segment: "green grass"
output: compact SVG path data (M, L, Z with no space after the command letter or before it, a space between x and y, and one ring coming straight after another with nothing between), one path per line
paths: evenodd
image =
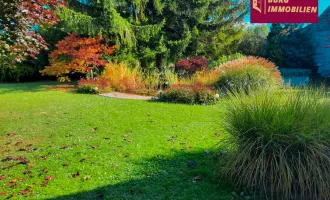
M49 90L47 85L55 83L42 83L8 84L0 84L0 150L1 154L0 169L0 199L5 199L15 194L14 199L34 198L39 199L189 199L231 199L231 188L225 183L219 183L214 176L213 169L216 162L214 154L218 149L216 145L223 137L220 124L222 112L221 104L216 106L195 106L131 100L112 99L95 95L87 95L57 90ZM188 167L189 160L197 163L195 168ZM6 158L17 158L21 160L6 161ZM201 180L193 181L195 176L202 176ZM23 195L18 193L26 189L27 193ZM46 177L51 178L48 183L44 182ZM79 171L79 177L73 177ZM29 174L22 173L29 170Z

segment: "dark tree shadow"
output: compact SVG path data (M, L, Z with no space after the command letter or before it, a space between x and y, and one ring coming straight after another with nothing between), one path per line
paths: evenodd
M217 159L214 153L202 152L187 153L183 152L176 152L174 156L170 157L156 156L153 158L134 164L139 165L143 168L145 166L154 166L152 171L145 170L145 178L126 181L115 184L97 188L93 190L51 198L51 200L90 199L95 199L99 200L108 199L114 200L125 199L199 199L211 200L215 199L219 200L232 199L231 192L233 191L231 185L223 181L220 182L218 177L214 174L217 164Z
M67 83L62 83L54 81L44 81L42 82L37 82L17 83L1 83L0 86L0 95L5 94L15 93L28 92L38 92L52 90L57 90L61 91L74 92L76 83L75 82Z

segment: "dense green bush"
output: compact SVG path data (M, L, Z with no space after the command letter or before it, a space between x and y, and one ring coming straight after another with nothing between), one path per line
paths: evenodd
M96 86L86 85L82 85L84 86L79 86L77 90L78 93L87 94L97 94L98 92L98 88Z
M20 81L20 79L24 78L29 77L33 79L36 79L40 77L39 72L39 67L36 63L37 60L30 60L19 63L12 64L11 61L5 60L9 58L2 58L4 57L0 58L0 82L16 82Z
M222 72L218 79L213 86L224 91L237 91L242 90L247 91L251 89L254 90L263 87L272 87L278 85L281 81L281 77L280 73L275 65L267 60L262 58L250 57L244 57L244 58L229 62L219 67Z
M180 84L182 85L174 85L170 88L166 90L158 95L159 100L165 102L177 103L194 104L208 105L215 104L217 101L218 97L215 91L212 89L208 87L199 85L184 85Z
M263 89L259 91L249 91L248 95L244 92L229 94L228 97L227 112L225 116L225 125L226 131L230 134L229 145L232 149L225 157L221 158L221 174L226 177L232 179L234 183L246 189L258 191L262 195L269 195L261 199L330 199L329 183L330 177L330 102L322 91L280 91Z

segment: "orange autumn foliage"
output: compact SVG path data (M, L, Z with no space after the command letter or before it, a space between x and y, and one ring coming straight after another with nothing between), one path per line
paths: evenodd
M126 65L122 63L118 64L114 63L112 64L107 64L103 73L103 78L104 76L107 80L109 84L115 91L124 92L135 92L138 90L145 89L145 85L143 82L143 78L141 72L139 68L130 68Z
M102 43L103 39L102 37L92 38L81 38L76 34L70 34L61 41L56 44L57 50L53 51L49 56L51 65L46 67L45 69L40 72L47 75L56 76L61 80L69 80L68 78L62 79L67 75L74 72L89 73L93 71L93 69L100 67L104 67L106 64L106 60L102 59L102 56L106 54L108 55L112 54L115 50L116 46L108 46Z

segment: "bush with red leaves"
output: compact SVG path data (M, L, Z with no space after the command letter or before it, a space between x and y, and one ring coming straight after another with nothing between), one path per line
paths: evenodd
M189 73L187 74L192 74L198 71L203 71L207 69L208 65L208 61L206 58L200 57L191 57L187 59L180 59L176 64L175 69L178 73L178 71L183 71Z
M78 83L78 90L77 90L79 93L96 94L100 92L104 91L109 88L109 84L106 78L100 77L98 77L94 79L81 79Z

